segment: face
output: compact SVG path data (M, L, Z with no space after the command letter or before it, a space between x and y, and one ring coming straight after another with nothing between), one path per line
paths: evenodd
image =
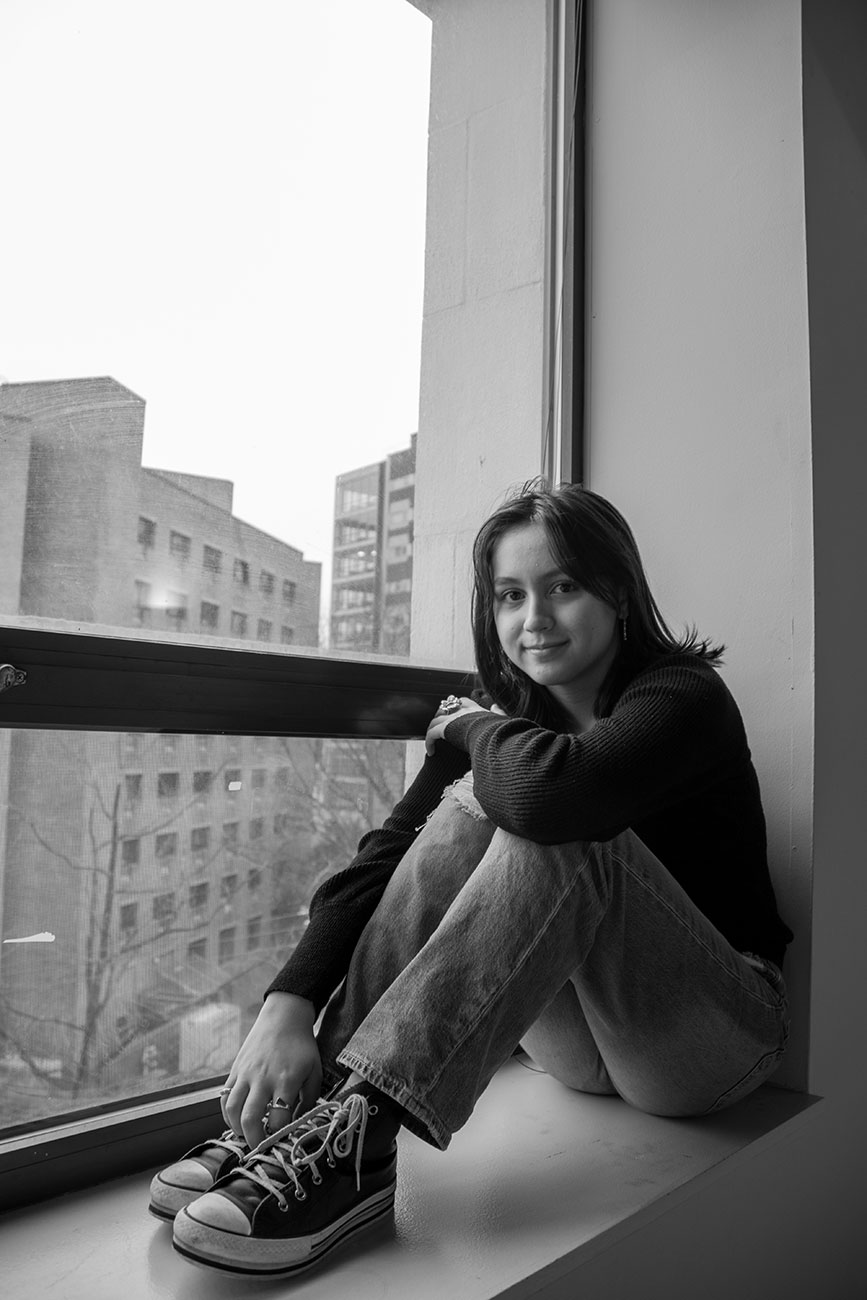
M618 652L618 611L577 585L561 567L553 555L542 523L530 523L511 529L500 538L493 551L494 613L499 642L510 661L540 686L547 688L579 722L589 722L599 688Z

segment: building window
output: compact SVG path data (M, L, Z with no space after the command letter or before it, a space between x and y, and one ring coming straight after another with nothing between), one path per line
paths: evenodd
M176 771L168 772L159 772L157 780L157 793L159 798L177 798L180 791L180 773Z
M232 853L236 852L239 840L239 823L235 821L223 823L223 843L228 852Z
M153 520L143 516L139 516L137 538L138 544L144 552L151 550L155 546L156 528L156 524Z
M350 522L342 521L337 523L335 530L335 540L337 547L365 542L373 542L376 538L376 525L361 523L354 521Z
M262 916L248 917L247 926L247 950L251 951L259 948L261 943L262 927Z
M388 522L389 530L405 529L413 517L413 506L412 501L409 497L390 502L388 512Z
M261 817L251 818L249 824L249 841L254 842L264 837L264 818Z
M284 604L292 604L295 600L297 588L296 582L288 579L284 579L282 585L282 599Z
M124 774L124 789L125 799L128 804L138 803L141 799L142 795L142 784L143 778L141 773Z
M122 945L127 946L136 940L138 932L138 902L129 902L120 904L119 913L119 926Z
M121 864L123 872L127 875L140 861L141 851L140 838L126 838L121 841Z
M260 867L249 868L247 879L247 886L250 893L256 893L260 890L262 883L262 871Z
M281 643L285 645L293 644L295 635L294 628L286 625L281 625Z
M196 854L200 854L204 853L208 850L210 842L210 826L199 826L192 828L191 832L190 843L191 851Z
M408 535L402 534L389 539L386 550L386 564L395 564L403 562L410 558L412 550Z
M230 628L231 635L236 638L242 638L246 637L248 620L246 614L239 611L231 611Z
M155 844L155 852L157 859L163 862L177 855L178 843L178 833L173 831L160 833L156 835Z
M134 586L135 590L134 620L137 626L149 626L151 622L151 584L145 581L135 580Z
M204 545L203 550L203 570L208 573L217 574L222 573L222 552L218 549L208 545Z
M291 831L291 822L289 812L279 812L274 815L273 827L275 836L287 836Z
M187 946L187 956L188 960L195 961L199 960L204 961L207 959L207 949L208 943L207 938L201 938L191 941Z
M236 768L225 769L224 776L224 788L228 793L237 794L242 788L241 770Z
M272 630L273 625L271 620L259 618L257 625L257 638L258 640L267 642L271 640Z
M266 769L261 767L252 769L251 782L253 790L261 790L265 789L267 776Z
M224 927L219 931L218 940L218 961L222 964L232 959L235 954L236 930L236 926Z
M152 912L153 920L163 929L167 929L173 922L175 915L175 892L167 892L154 896L152 904Z
M237 891L238 885L238 876L235 872L223 876L221 880L220 896L223 903L228 903Z
M218 630L219 614L219 605L206 601L202 601L200 607L200 623L201 627L214 631Z
M261 593L268 596L273 595L275 587L275 576L273 573L263 570L260 571L259 588Z
M376 552L373 548L369 550L360 550L337 556L335 561L334 576L339 579L354 576L370 574L374 573L376 568Z
M182 562L188 561L191 553L191 538L183 533L171 529L169 536L169 550L171 555L176 559Z
M207 907L210 887L208 882L197 882L189 886L188 902L190 910L196 912L201 912Z
M204 795L209 794L212 788L213 778L213 772L209 770L196 770L193 774L193 790L195 794Z
M233 579L236 584L246 587L250 586L250 566L248 562L239 558L235 558L233 568Z
M168 595L166 610L166 617L168 624L176 630L180 630L186 625L188 610L188 599L186 594L170 591Z

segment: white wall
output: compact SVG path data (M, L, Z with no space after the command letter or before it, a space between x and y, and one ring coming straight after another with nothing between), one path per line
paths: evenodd
M812 746L812 601L809 377L800 80L800 14L797 0L697 5L691 0L606 0L593 6L591 75L589 449L589 484L619 504L634 527L660 606L675 626L688 622L729 646L724 674L741 706L761 781L769 828L771 864L783 914L798 936L786 966L797 1008L796 1032L785 1076L802 1087L805 1079L810 897Z
M480 522L502 499L506 487L539 473L544 387L545 265L545 211L547 111L546 48L548 37L545 0L463 0L458 4L428 0L420 5L433 19L426 267L414 543L412 650L415 661L469 668L473 661L469 624L470 549Z

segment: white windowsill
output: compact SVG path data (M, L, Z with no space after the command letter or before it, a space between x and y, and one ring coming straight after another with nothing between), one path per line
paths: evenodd
M816 1099L767 1086L729 1111L698 1121L669 1120L642 1114L616 1099L578 1095L514 1060L498 1073L469 1123L443 1155L406 1133L401 1135L396 1225L380 1228L344 1248L319 1269L292 1281L247 1281L192 1266L171 1250L171 1230L145 1212L150 1174L134 1175L0 1217L0 1257L3 1261L3 1294L13 1300L49 1295L68 1300L236 1300L248 1296L302 1296L307 1300L349 1296L354 1300L442 1300L443 1295L472 1300L539 1295L598 1252L696 1190L733 1158L783 1137Z

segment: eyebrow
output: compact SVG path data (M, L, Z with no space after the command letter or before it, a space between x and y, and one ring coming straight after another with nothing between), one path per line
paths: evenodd
M539 576L543 582L555 577L565 577L572 581L576 581L566 570L558 567ZM524 584L522 579L504 576L500 576L493 579L493 584L495 587L501 585L506 586L511 585L520 586Z

